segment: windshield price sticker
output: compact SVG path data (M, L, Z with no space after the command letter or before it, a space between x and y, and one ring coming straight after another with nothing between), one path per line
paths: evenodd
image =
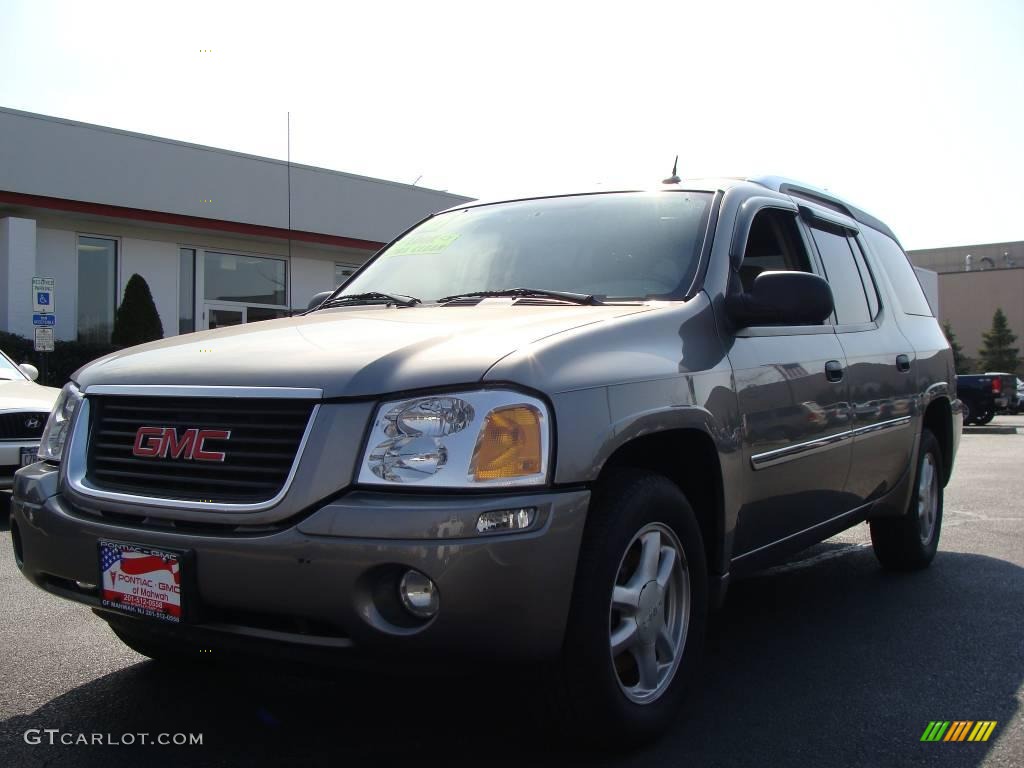
M401 241L388 251L388 255L432 254L441 252L446 249L458 239L460 235L457 232L424 237L410 237Z

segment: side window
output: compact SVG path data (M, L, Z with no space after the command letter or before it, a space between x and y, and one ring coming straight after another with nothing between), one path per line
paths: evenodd
M849 240L862 281L865 291L869 306L870 317L873 319L877 316L880 306L880 301L875 282L868 266L859 242L852 236Z
M811 272L808 256L797 226L794 213L780 209L766 208L756 214L752 224L739 273L740 280L744 291L750 291L754 281L761 272L781 270Z
M833 295L838 325L869 323L872 316L864 286L846 231L838 227L831 227L817 222L810 227L811 233L820 254Z
M871 228L865 228L863 233L874 253L878 258L891 283L902 310L909 315L934 316L909 259L897 243L889 237Z

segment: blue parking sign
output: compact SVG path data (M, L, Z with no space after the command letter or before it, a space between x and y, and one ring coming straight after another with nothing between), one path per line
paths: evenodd
M42 306L50 306L50 292L37 292L36 303Z

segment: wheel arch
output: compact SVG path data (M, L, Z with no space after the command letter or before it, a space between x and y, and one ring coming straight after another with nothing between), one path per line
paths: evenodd
M954 439L952 419L952 407L950 401L945 397L940 397L932 400L926 408L922 423L922 427L934 434L939 444L942 454L943 485L947 484L951 476L954 458Z
M622 468L642 469L658 473L668 478L681 489L693 507L703 540L706 560L710 572L720 574L728 570L724 558L724 486L720 457L713 440L706 432L695 428L675 428L637 436L617 447L600 468L600 475Z

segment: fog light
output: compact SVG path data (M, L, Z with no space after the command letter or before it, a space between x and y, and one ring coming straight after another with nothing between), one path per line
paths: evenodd
M480 515L477 522L477 531L481 533L522 530L531 527L536 517L536 508L525 508L486 512Z
M433 616L439 608L439 596L436 585L426 575L414 570L409 570L403 576L399 585L399 595L406 610L416 617L425 619Z

